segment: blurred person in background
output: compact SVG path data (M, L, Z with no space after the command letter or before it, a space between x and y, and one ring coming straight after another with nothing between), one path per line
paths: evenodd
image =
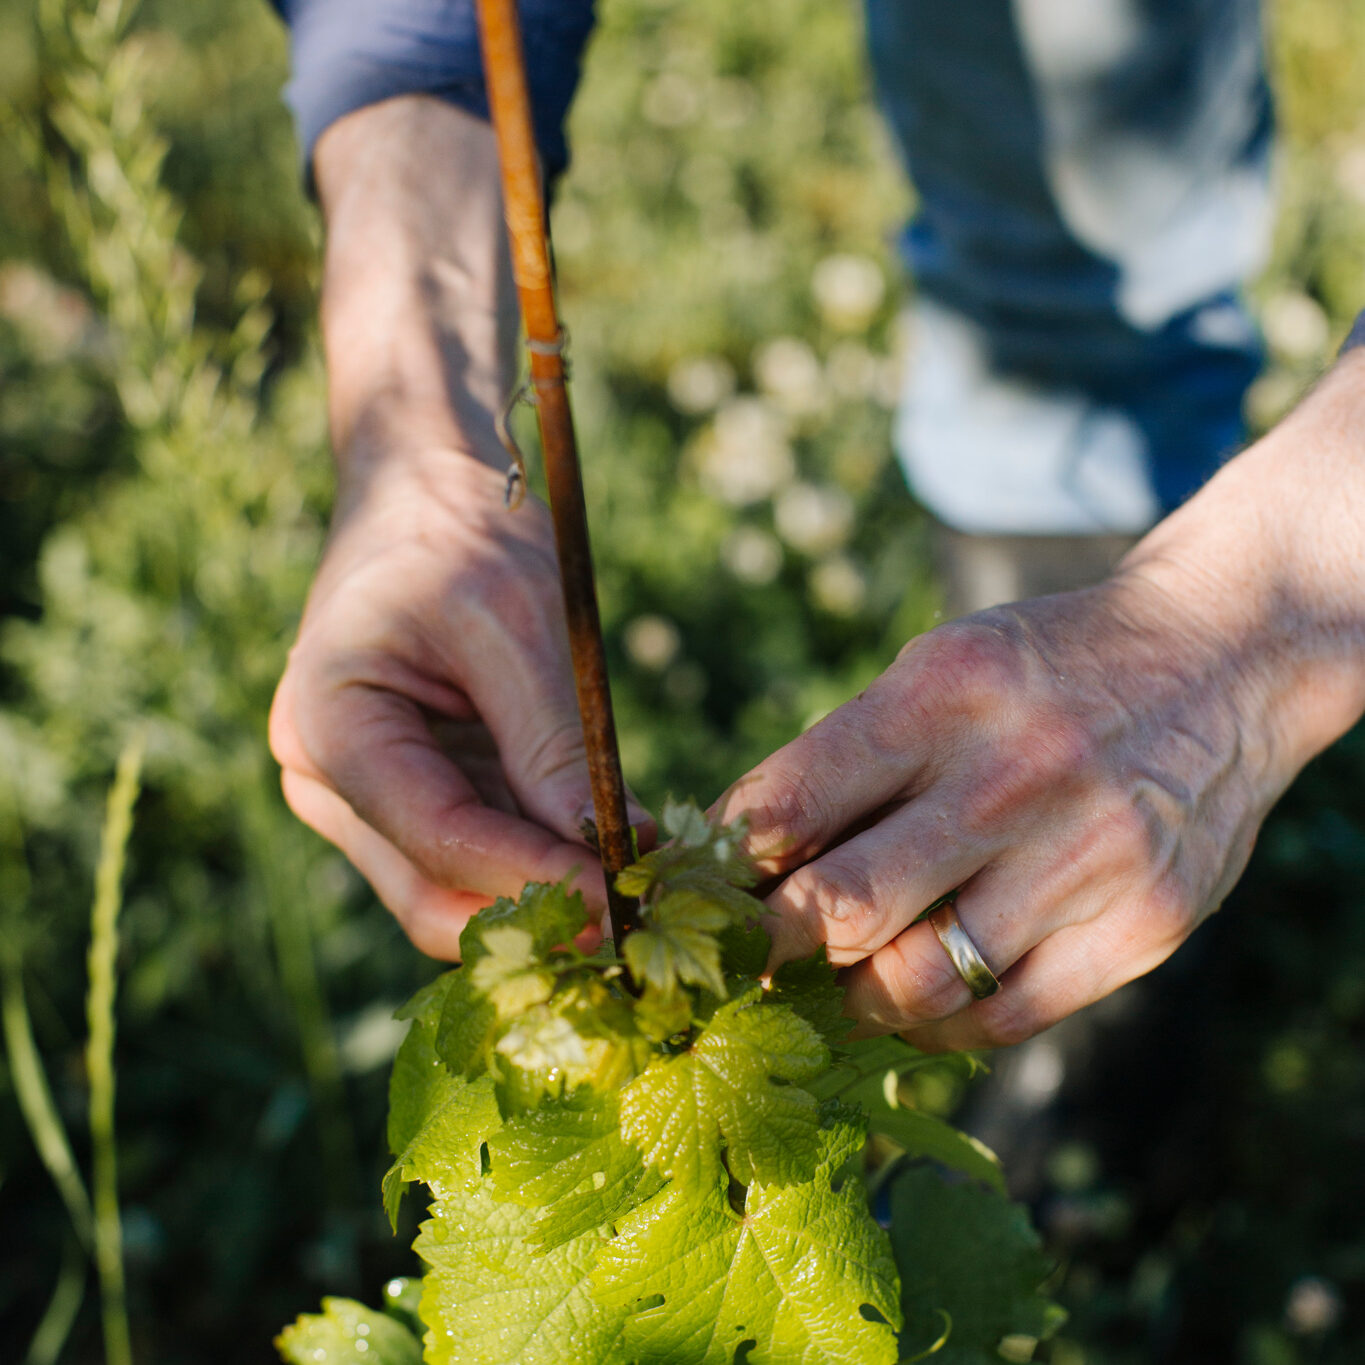
M923 1048L992 1046L1026 1039L1158 964L1217 906L1242 871L1263 816L1299 770L1365 711L1365 352L1354 346L1287 421L1211 477L1242 437L1241 399L1261 360L1257 336L1237 296L1267 248L1271 114L1253 0L1002 0L947 7L934 0L866 0L870 46L880 97L920 197L902 246L915 286L912 352L895 442L913 492L934 517L949 596L963 616L911 642L876 683L760 765L718 803L726 819L745 814L771 890L776 954L799 957L822 943L845 972L849 1009L867 1032L897 1030ZM472 1L280 0L293 39L292 107L328 232L322 310L338 485L332 532L272 714L272 741L293 810L348 854L425 953L454 959L464 919L492 897L584 867L580 824L591 808L548 518L539 504L503 510L505 457L493 420L515 380L517 325ZM542 158L552 180L568 160L562 127L593 18L590 0L523 0L521 10ZM956 888L956 901L919 923L920 911ZM580 883L600 900L600 871Z

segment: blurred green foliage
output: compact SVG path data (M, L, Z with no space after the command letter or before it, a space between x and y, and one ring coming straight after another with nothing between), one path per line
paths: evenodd
M328 491L321 373L312 332L318 232L278 93L286 74L284 34L262 0L195 6L145 0L125 34L110 0L74 26L59 0L0 0L0 948L23 993L60 1113L85 1167L82 961L103 794L130 726L145 722L150 740L122 929L118 1120L134 1358L171 1364L268 1358L270 1334L322 1290L365 1293L409 1261L379 1209L385 1068L396 1040L388 1009L432 973L342 860L287 815L265 747L264 719L324 530ZM911 203L870 103L851 0L607 0L571 126L576 159L553 212L602 591L629 777L651 802L668 791L705 798L863 684L935 613L919 518L891 467L886 432L900 372L895 315L905 288L886 242ZM1176 1006L1087 1090L1041 1211L1073 1322L1049 1356L1058 1365L1233 1361L1240 1365L1345 1365L1365 1356L1365 919L1365 746L1357 734L1313 767L1271 822L1237 901L1186 950L1218 968L1194 1009ZM1275 0L1273 56L1284 120L1281 223L1274 261L1256 290L1274 361L1251 397L1256 420L1273 420L1320 368L1365 296L1365 9L1335 0ZM57 1285L70 1233L64 1205L35 1155L6 1067L0 1081L0 1338L23 1350ZM62 1360L100 1359L96 1306L89 1295ZM1179 957L1157 985L1180 1002ZM1143 1120L1116 1133L1140 1095Z

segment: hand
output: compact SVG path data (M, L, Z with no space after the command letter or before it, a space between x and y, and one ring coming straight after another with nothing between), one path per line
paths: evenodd
M606 904L600 866L581 838L591 802L548 513L531 498L514 513L503 507L506 460L493 421L512 384L518 318L502 213L496 143L489 124L432 96L401 96L358 109L333 123L317 142L312 167L327 226L322 319L338 490L331 534L271 716L271 742L293 811L350 856L420 949L437 958L458 958L458 935L471 913L499 894L517 895L527 880L559 880L575 871L591 905ZM653 827L638 806L631 813L647 842Z
M1293 413L1145 537L1110 580L1096 588L1002 607L945 625L912 642L872 687L760 765L720 802L724 818L750 817L749 847L781 881L769 898L775 962L807 955L824 943L847 984L847 1009L864 1035L898 1030L924 1050L987 1047L1022 1041L1160 963L1218 905L1239 876L1268 808L1305 764L1365 713L1365 347L1348 352ZM1003 987L974 1003L930 926L912 922L936 898L958 887L957 914Z
M1179 602L1139 574L1128 574L1096 588L999 608L953 622L914 640L871 687L766 761L734 787L723 804L726 818L748 814L751 850L768 853L762 867L785 877L768 898L774 962L807 956L823 943L847 986L846 1008L864 1034L898 1031L924 1050L983 1048L1019 1042L1157 965L1220 903L1246 864L1257 828L1293 772L1277 753L1236 645L1217 642ZM955 887L959 919L1003 985L996 995L975 1003L928 923L912 923L923 908Z
M498 895L517 895L526 881L556 881L573 874L592 905L605 905L601 870L580 834L591 800L548 513L530 498L515 513L504 510L503 475L466 456L441 450L406 456L389 451L363 489L342 487L329 543L272 709L270 731L287 801L296 814L348 855L420 949L435 958L458 959L458 935L471 913ZM630 815L652 833L648 817L636 804Z

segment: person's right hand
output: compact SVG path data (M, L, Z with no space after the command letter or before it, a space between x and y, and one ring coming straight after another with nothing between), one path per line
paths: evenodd
M270 735L288 803L298 816L342 850L369 881L417 947L433 957L455 960L460 931L472 912L499 895L517 895L526 881L556 881L574 874L592 906L605 904L601 869L580 830L592 807L550 522L545 506L530 498L514 512L503 507L504 476L484 464L448 449L387 454L359 486L341 487L330 537L271 713ZM648 815L633 803L631 821L648 824Z

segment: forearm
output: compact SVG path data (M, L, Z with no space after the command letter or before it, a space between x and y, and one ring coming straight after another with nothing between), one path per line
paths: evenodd
M1348 352L1300 406L1274 430L1226 466L1201 492L1149 534L1124 562L1120 575L1157 586L1212 644L1230 656L1229 685L1242 692L1242 704L1266 730L1269 763L1278 780L1287 782L1310 758L1342 734L1365 712L1365 348Z
M501 469L506 460L493 425L514 373L518 312L505 241L496 147L490 126L462 110L427 96L404 96L358 110L332 125L317 143L313 168L327 229L321 319L329 380L329 417L342 486L365 485L376 463L399 458L403 452L438 450L470 456Z

